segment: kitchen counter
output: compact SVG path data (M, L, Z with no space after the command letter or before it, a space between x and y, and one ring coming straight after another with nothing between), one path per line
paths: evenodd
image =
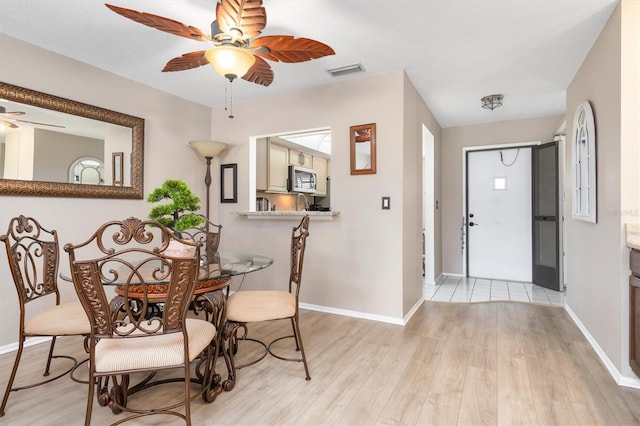
M626 246L632 249L640 250L640 223L625 223L626 239Z
M245 211L243 212L236 212L237 215L246 217L249 219L269 219L292 220L298 220L304 215L308 214L312 220L332 220L340 215L340 212L336 211Z

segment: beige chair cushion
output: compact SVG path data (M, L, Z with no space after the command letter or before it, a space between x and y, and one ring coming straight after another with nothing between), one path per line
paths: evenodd
M34 335L49 336L78 335L89 334L91 329L89 320L80 302L74 302L57 305L39 314L25 324L25 333Z
M246 323L257 322L294 317L296 310L296 302L295 298L291 293L283 291L241 291L229 296L227 303L227 319L233 321Z
M125 338L103 339L96 344L95 353L95 366L96 372L114 372L141 369L151 369L163 367L184 365L184 349L182 333L168 333L135 338ZM196 319L186 319L187 334L189 338L189 361L191 361L205 349L215 337L216 329L214 325L207 321Z

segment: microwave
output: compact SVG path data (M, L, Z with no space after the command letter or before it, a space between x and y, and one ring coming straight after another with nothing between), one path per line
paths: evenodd
M297 166L291 165L289 166L288 183L288 191L292 192L315 193L317 188L317 179L316 172L312 169L305 168Z

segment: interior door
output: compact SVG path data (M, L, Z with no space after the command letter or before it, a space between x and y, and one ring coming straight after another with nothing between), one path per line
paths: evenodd
M538 285L560 291L559 238L559 210L558 159L558 147L557 142L546 143L532 148L533 221L533 282Z
M532 236L531 147L526 147L473 151L468 151L466 156L467 172L467 213L466 224L467 246L467 275L474 277L527 282L532 281Z

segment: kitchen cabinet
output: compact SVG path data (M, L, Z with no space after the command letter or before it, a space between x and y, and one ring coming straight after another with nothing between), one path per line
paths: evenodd
M263 191L285 193L287 192L288 169L289 161L289 149L279 145L271 143L268 138L257 140L256 151L256 190Z
M313 159L313 168L316 174L317 180L317 186L316 193L313 195L322 197L326 196L327 190L327 178L329 175L329 160L325 158L314 156Z
M630 367L635 374L640 378L640 252L636 249L632 249L630 253L630 264L631 274L629 278L629 358Z
M269 138L257 139L256 146L256 190L275 193L287 193L288 189L287 185L289 169L288 165L294 165L314 170L317 178L317 190L314 195L321 197L327 196L327 177L329 176L330 164L330 159L322 155L316 155L311 152L307 152L276 143Z
M289 164L308 168L312 168L313 162L313 157L311 154L307 153L294 149L289 149Z

